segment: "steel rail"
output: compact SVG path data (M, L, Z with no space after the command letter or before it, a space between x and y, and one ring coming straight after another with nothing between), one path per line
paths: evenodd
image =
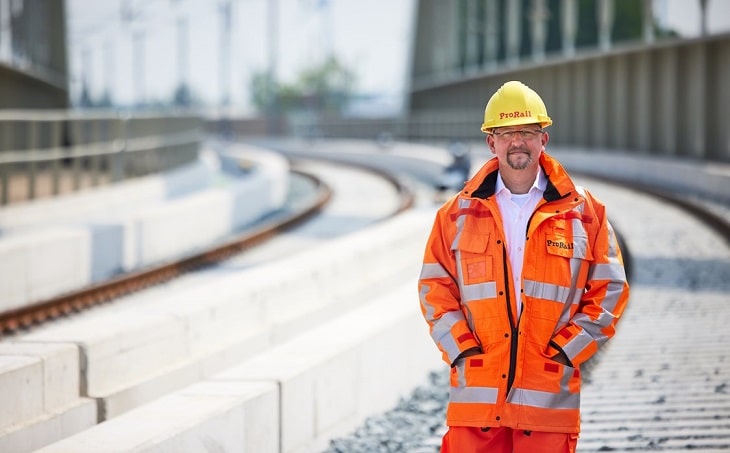
M187 273L217 263L255 246L303 222L320 211L331 199L333 195L331 188L315 176L298 170L293 171L313 181L317 195L311 203L294 212L274 219L240 235L202 251L180 259L123 274L102 282L43 301L22 307L0 312L0 336L59 318L121 297L154 285L163 283ZM399 197L399 207L389 216L393 216L412 207L414 202L414 194L403 182L388 172L366 165L350 162L337 162L372 172L385 179L395 187Z
M659 188L653 185L610 177L605 175L582 171L573 171L574 174L594 179L640 192L674 205L684 210L700 220L720 234L725 241L730 245L730 219L725 218L698 202L691 200L690 197L678 195L667 190Z
M321 210L331 199L332 191L323 181L307 173L294 171L315 183L316 196L309 204L294 212L277 218L200 252L173 261L126 273L97 284L92 285L40 302L0 313L0 335L12 332L35 325L97 305L101 304L154 285L160 284L187 273L224 260L256 245L306 220Z

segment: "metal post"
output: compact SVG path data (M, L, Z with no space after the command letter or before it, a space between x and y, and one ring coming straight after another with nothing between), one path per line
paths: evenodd
M100 146L101 140L101 123L105 120L101 119L95 119L90 122L91 129L90 134L90 141L95 149ZM99 180L100 164L99 166L100 156L96 155L92 155L89 159L89 167L91 182L91 186L98 186Z
M655 39L654 27L653 8L653 0L643 0L642 4L643 8L643 15L642 19L643 29L643 38L644 42L649 43L653 43Z
M561 5L562 20L561 21L562 51L565 56L573 56L576 50L575 43L577 31L578 13L578 7L577 0L562 0Z
M5 205L9 203L9 178L11 177L13 164L9 163L5 164L0 164L0 172L1 200L2 205ZM11 121L0 122L0 128L3 145L2 150L6 151L11 149L12 137L12 133L13 129L11 125Z
M707 0L700 0L700 26L701 36L706 36L708 32L707 19Z
M601 50L609 50L611 47L611 34L614 16L614 0L599 0L597 13L598 15L599 39L599 46Z
M51 132L50 135L50 147L52 151L56 155L51 161L51 170L52 184L51 193L54 195L58 195L59 191L60 170L61 130L61 126L63 119L59 119L50 121Z
M36 184L37 162L33 158L38 151L37 147L38 125L37 120L29 120L28 139L27 141L28 145L28 151L31 158L29 163L28 178L28 198L31 200L35 199L36 195Z
M267 42L268 46L268 68L266 88L267 92L266 98L268 103L267 133L272 136L278 132L278 120L279 112L278 91L277 87L278 83L277 77L278 51L278 0L270 0L267 2L268 36Z
M545 50L547 34L547 22L550 15L546 4L546 0L532 0L532 6L530 14L531 25L532 49L532 55L535 60L540 61L545 58Z
M220 5L221 19L222 20L220 50L220 91L221 96L220 105L225 108L229 107L231 102L230 95L230 60L231 38L231 9L232 7L231 0L223 0Z
M71 158L72 170L72 183L73 190L79 190L80 186L80 176L81 157L75 155L76 153L76 148L82 143L80 129L83 124L82 119L78 119L71 122L71 130L72 142L73 144L71 149L73 154Z
M498 57L498 52L500 41L500 25L501 21L499 19L499 2L496 0L486 0L485 11L485 19L484 23L486 29L484 34L485 38L485 64L488 69L496 64Z
M521 40L521 2L517 1L507 2L507 15L506 44L507 64L515 64L519 62L519 56Z

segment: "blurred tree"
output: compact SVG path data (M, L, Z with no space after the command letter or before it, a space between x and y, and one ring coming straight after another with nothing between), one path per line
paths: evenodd
M254 105L261 113L266 112L275 104L280 113L286 113L302 111L325 114L330 113L340 113L348 104L352 97L355 79L354 72L345 67L336 57L332 56L321 64L304 70L299 75L295 83L291 84L278 84L270 87L270 79L266 72L256 73L252 78L250 87Z
M173 96L172 104L179 107L188 107L192 106L193 102L192 95L190 90L187 84L180 84L176 89Z

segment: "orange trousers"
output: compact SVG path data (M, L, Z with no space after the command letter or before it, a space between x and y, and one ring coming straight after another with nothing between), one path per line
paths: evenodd
M464 427L450 427L442 440L441 453L575 453L578 438L578 434L527 431L503 427L488 428Z

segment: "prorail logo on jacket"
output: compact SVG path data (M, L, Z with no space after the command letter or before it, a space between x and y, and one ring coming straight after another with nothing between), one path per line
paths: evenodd
M554 241L550 239L547 239L546 244L548 248L558 248L567 250L571 250L574 249L574 243L571 243L573 242L568 243L561 241Z

